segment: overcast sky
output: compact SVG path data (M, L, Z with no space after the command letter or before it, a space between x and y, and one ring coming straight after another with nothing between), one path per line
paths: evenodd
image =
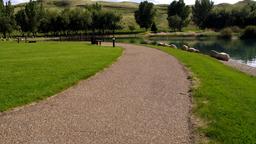
M241 0L212 0L216 3L214 4L225 3L235 3ZM168 4L172 1L174 0L147 0L153 2L157 4ZM14 2L15 4L17 3L26 2L30 0L11 0L13 4ZM183 0L188 4L194 4L194 0ZM124 0L127 1L140 2L144 0ZM117 1L115 2L120 1L125 1L123 0L104 0L107 1ZM8 0L4 0L6 1Z

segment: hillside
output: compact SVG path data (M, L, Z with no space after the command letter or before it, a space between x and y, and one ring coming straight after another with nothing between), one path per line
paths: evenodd
M138 28L140 27L136 24L134 17L134 12L138 7L139 4L138 3L130 2L112 2L102 1L82 0L43 0L44 6L45 7L48 9L53 10L59 10L70 7L72 8L75 7L85 7L92 4L95 4L96 2L102 5L103 9L115 11L118 13L122 14L123 18L122 23L124 24L124 28L127 29L129 25L136 25L137 29ZM166 10L167 12L167 5L156 5L155 7L157 11L156 22L160 30L161 29L168 29L168 24L166 19L167 17ZM24 6L24 3L23 3L15 6L17 10Z
M216 5L216 8L219 8L228 9L234 8L238 9L243 7L249 4L253 4L252 3L256 4L256 1L248 0L242 0L244 1L240 1L232 5L233 4L224 3Z
M75 7L85 7L92 4L98 3L102 5L103 9L115 11L118 13L122 14L123 18L122 23L124 24L124 28L127 29L129 25L136 25L138 29L139 27L136 23L134 17L134 12L138 7L138 3L123 1L125 2L109 2L105 1L87 0L42 0L44 4L44 6L48 9L55 10L59 10L70 7L72 8ZM155 21L159 29L167 31L168 29L167 14L167 9L168 5L162 4L158 5L155 5L156 11L157 12L156 16ZM234 8L240 8L248 4L249 3L256 3L255 1L248 0L244 0L232 5L233 4L229 4L225 3L216 5L216 8L223 8L227 9ZM17 10L24 6L24 2L23 4L16 5L16 10Z

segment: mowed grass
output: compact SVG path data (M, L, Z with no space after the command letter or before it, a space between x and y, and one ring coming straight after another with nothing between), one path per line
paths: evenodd
M14 107L19 106L43 99L49 96L53 95L70 86L78 82L79 80L88 78L112 63L114 61L122 54L122 48L103 47L99 47L80 42L41 42L33 44L23 43L18 44L14 42L0 42L0 111L4 111Z
M200 80L199 86L193 90L192 94L196 104L194 108L194 113L204 121L206 121L206 126L202 125L198 128L199 132L205 134L205 136L209 138L210 143L239 144L256 144L256 77L253 77L233 69L208 56L186 52L179 50L168 48L153 46L174 56L193 72L194 77Z

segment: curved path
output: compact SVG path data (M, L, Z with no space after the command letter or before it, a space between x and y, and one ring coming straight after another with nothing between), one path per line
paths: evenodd
M47 144L51 143L62 144L75 144L77 143L86 144L172 144L191 143L190 137L189 124L190 99L188 93L190 83L187 79L187 75L183 68L176 59L160 51L144 47L125 44L118 44L126 49L123 55L116 63L106 70L88 79L82 81L78 84L53 97L34 105L27 106L19 110L4 113L0 115L0 144L7 144L21 143L32 144Z

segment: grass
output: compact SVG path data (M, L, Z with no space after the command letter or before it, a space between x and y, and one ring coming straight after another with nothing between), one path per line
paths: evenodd
M193 72L194 77L200 80L199 87L195 88L192 92L195 103L194 111L195 115L201 118L202 120L207 122L207 126L201 126L197 129L200 133L205 135L210 141L210 143L239 144L256 144L256 78L233 69L208 56L192 53L185 52L180 50L155 46L150 46L159 49L169 54L174 56Z
M112 63L114 61L123 53L121 48L102 47L94 46L80 42L39 42L35 44L22 43L18 44L14 42L0 42L0 111L4 111L14 107L19 106L43 99L59 92L78 82L79 80L88 78Z

